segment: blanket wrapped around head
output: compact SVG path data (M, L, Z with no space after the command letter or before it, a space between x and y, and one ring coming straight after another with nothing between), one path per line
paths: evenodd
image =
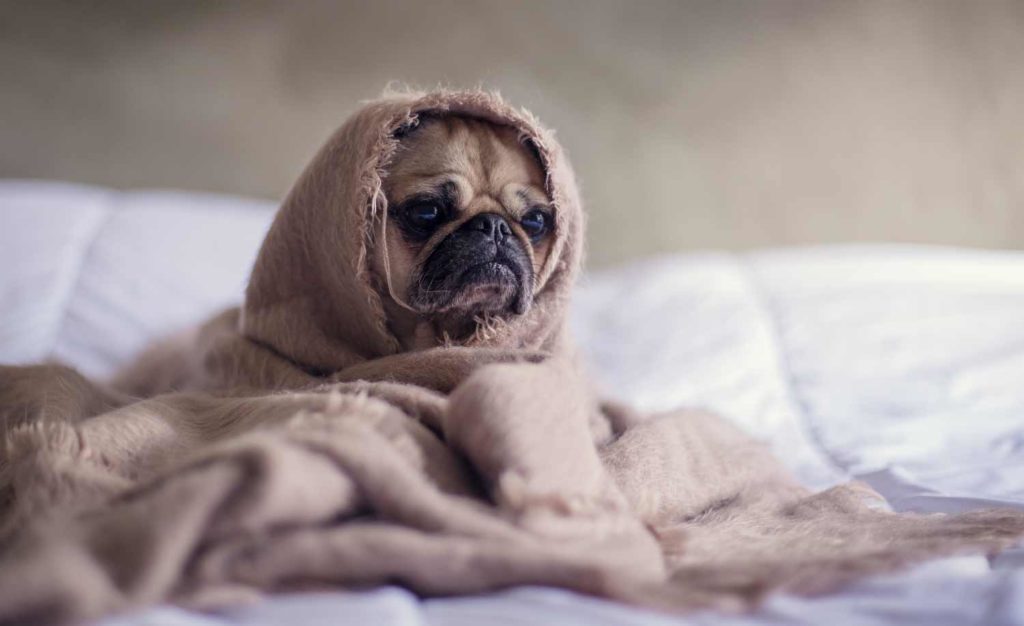
M88 618L162 601L210 608L276 590L401 584L422 595L465 594L524 584L551 585L666 610L748 608L770 590L823 593L852 579L942 555L1000 550L1024 534L1024 514L986 510L957 516L894 515L869 488L854 483L814 494L800 486L765 448L713 414L685 411L647 417L597 399L577 366L565 326L569 295L581 261L583 216L570 165L553 137L529 115L484 92L442 92L393 95L365 105L328 140L285 200L258 256L242 309L225 312L191 335L147 354L108 390L63 367L47 366L0 369L0 624L60 622ZM556 215L554 246L534 286L533 303L526 314L482 327L463 342L404 353L388 324L388 275L378 262L386 213L382 182L401 133L424 114L472 116L515 128L541 161Z

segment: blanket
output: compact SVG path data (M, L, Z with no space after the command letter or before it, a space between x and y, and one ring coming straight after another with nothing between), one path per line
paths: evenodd
M797 484L765 448L717 416L689 410L648 417L599 399L581 372L565 330L568 295L582 256L583 212L570 167L558 143L533 117L484 92L442 92L393 95L364 106L326 143L284 201L254 267L244 306L149 351L110 386L97 384L60 365L0 369L0 623L53 623L84 619L161 600L212 608L274 590L330 586L361 587L398 582L423 595L464 594L520 584L544 584L669 610L747 608L770 589L820 594L854 578L942 555L999 550L1024 535L1024 514L988 510L957 516L897 515L866 486L851 484L814 494ZM424 114L468 115L515 127L541 159L556 212L555 246L535 285L534 304L526 314L507 320L486 320L466 342L403 354L387 326L387 277L372 263L387 213L381 185L398 133Z

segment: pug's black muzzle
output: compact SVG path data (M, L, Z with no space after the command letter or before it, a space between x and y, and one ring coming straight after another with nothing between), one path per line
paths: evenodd
M418 280L413 284L409 302L422 311L435 313L461 309L471 313L511 311L517 314L524 314L531 304L534 278L530 258L508 223L502 216L492 213L483 213L473 217L440 242L422 265Z

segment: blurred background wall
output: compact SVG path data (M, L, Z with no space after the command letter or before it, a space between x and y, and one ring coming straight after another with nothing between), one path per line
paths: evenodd
M125 187L172 187L280 198L322 140L360 101L378 94L389 81L495 87L557 129L577 167L590 211L590 259L595 266L663 251L716 247L738 248L816 242L881 240L1024 248L1024 2L954 0L800 1L782 0L477 2L380 0L361 2L266 1L224 2L167 1L57 2L0 1L0 176L62 179Z

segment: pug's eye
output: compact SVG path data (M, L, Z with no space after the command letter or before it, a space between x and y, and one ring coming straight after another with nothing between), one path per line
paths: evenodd
M406 221L415 228L425 233L432 231L441 221L441 209L435 204L431 202L420 202L406 209Z
M550 221L550 216L544 211L540 209L534 209L527 213L520 221L522 228L534 243L539 240L546 234L549 229Z

